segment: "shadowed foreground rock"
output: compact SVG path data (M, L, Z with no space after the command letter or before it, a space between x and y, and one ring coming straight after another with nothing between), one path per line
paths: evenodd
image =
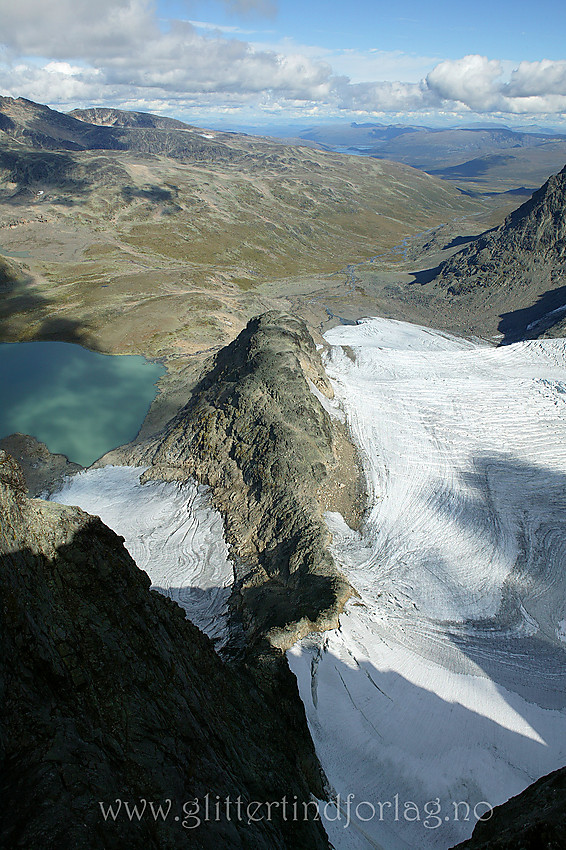
M281 807L272 807L272 819L248 823L247 817L214 817L191 831L183 827L183 803L209 795L211 801L241 798L242 803L298 799L301 811L311 792L323 795L321 777L303 718L296 714L300 700L289 677L278 690L281 705L272 706L244 670L231 669L217 657L210 641L191 624L177 604L149 590L150 578L135 565L116 534L82 510L27 498L24 480L15 461L0 450L0 642L0 845L8 850L98 850L204 848L324 848L329 845L318 822L282 818ZM143 807L142 799L172 808L165 821L147 814L131 822L123 808L115 820L104 821L99 802L110 804L120 800Z
M484 823L477 823L471 839L458 845L454 850L562 850L566 845L566 768L562 768L540 779L520 794L495 809L492 818Z

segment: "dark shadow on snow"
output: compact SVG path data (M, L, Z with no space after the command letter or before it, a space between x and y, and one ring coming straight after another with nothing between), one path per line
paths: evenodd
M527 338L538 338L543 333L564 318L566 314L566 286L562 286L547 291L539 296L536 303L524 308L500 314L501 320L497 329L504 335L500 345L506 345ZM564 307L564 312L554 313L552 312Z

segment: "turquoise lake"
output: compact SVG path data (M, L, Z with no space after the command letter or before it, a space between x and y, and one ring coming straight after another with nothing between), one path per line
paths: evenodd
M155 382L166 372L163 366L151 363L141 356L112 356L92 352L72 343L54 342L0 343L0 438L16 432L32 435L47 445L51 452L64 454L73 461L87 467L106 452L134 439L157 392Z

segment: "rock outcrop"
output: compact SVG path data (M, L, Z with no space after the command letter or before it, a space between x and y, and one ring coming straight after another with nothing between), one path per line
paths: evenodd
M363 487L359 465L342 423L331 418L309 386L308 380L324 395L333 395L315 345L302 320L274 310L250 321L237 338L215 356L213 365L196 386L188 403L149 444L134 447L125 460L151 466L145 477L167 480L193 477L210 487L213 501L222 514L237 572L234 602L250 644L267 636L271 644L284 649L312 630L336 627L338 615L352 590L337 569L329 552L330 537L322 516L323 509L339 509L352 524L361 507Z
M0 643L0 843L2 847L50 850L137 850L173 850L185 844L198 848L326 848L329 844L311 806L306 821L302 813L311 793L323 795L322 781L303 715L291 722L285 699L297 710L300 701L290 677L279 691L283 701L274 707L243 666L236 670L219 659L209 640L192 625L174 602L149 589L149 577L135 566L118 535L81 510L28 498L19 466L0 450ZM265 804L250 819L246 808L249 803L283 802L298 802L299 818L274 804L268 819ZM144 813L129 818L124 801ZM163 805L166 818L152 813L151 806ZM226 816L226 799L232 800L231 819ZM196 821L195 799L200 802L200 825ZM106 807L120 808L114 820ZM206 793L210 802L208 817L204 810ZM240 818L235 807L239 798L243 807Z
M562 850L566 840L566 768L562 768L540 779L520 794L495 809L491 818L484 822L478 822L474 830L472 838L458 845L454 850Z
M530 199L509 215L501 226L483 234L441 265L434 282L434 289L444 292L452 302L461 302L463 310L470 296L483 299L487 312L491 300L499 298L503 292L510 305L521 305L521 309L511 310L502 316L500 327L505 343L526 337L539 336L564 315L557 312L566 302L566 166L560 173L550 178Z
M49 494L60 488L65 478L83 469L79 464L69 461L65 455L57 453L51 453L46 445L39 441L35 437L19 433L15 433L0 439L0 448L19 462L28 490L28 494L32 497L36 497Z

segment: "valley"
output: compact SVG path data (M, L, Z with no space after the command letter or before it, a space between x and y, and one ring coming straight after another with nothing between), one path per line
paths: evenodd
M121 783L133 794L242 793L247 799L278 800L291 787L299 799L330 803L325 833L316 819L274 825L204 824L197 847L443 850L470 838L476 818L446 818L429 830L421 817L354 819L344 830L339 801L352 794L374 806L395 794L432 817L461 800L472 809L497 806L566 762L563 656L566 636L564 568L566 153L564 138L542 134L352 126L344 136L306 131L299 143L200 128L160 116L110 109L75 110L67 115L24 99L0 98L0 342L76 343L99 354L142 355L166 371L139 434L81 471L26 435L12 435L0 450L1 578L10 600L5 626L17 696L8 705L11 786L36 792L33 773L80 705L84 723L72 731L73 755L59 742L62 769L43 778L64 836L67 804L78 820L71 850L84 846L83 826L96 821L85 800ZM20 703L30 680L32 718L45 700L55 707L17 766ZM49 840L29 805L14 828L23 842ZM145 827L143 847L176 847L174 826ZM40 676L20 637L23 611L32 610L30 646L47 662ZM93 848L125 847L127 823L112 837L99 823ZM366 134L364 157L323 149L359 143ZM107 681L120 691L120 706L103 698ZM131 406L117 385L109 394L111 404ZM72 794L84 764L89 765L81 795ZM103 646L101 675L92 642Z
M285 144L277 140L186 129L128 127L124 113L115 114L112 127L92 125L25 101L1 100L8 125L2 128L0 219L0 244L11 268L4 275L1 327L4 340L56 338L81 342L100 351L166 356L192 354L231 339L251 316L298 293L306 302L314 289L340 288L342 268L391 250L406 237L455 219L462 223L458 231L478 233L498 220L519 201L515 198L473 199L447 183L402 164L337 155Z

